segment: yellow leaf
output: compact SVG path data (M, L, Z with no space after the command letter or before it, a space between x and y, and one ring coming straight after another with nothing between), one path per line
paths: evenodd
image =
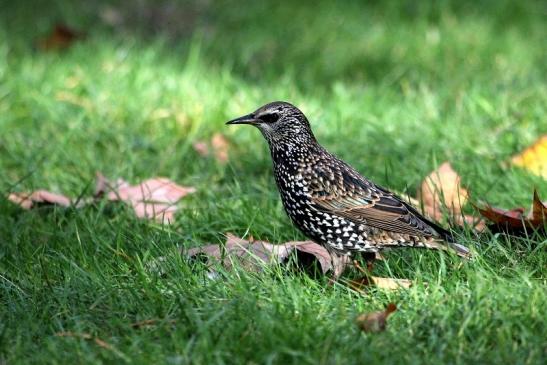
M512 159L512 163L546 179L547 179L547 135L543 135L531 146L527 148L519 154L514 156Z

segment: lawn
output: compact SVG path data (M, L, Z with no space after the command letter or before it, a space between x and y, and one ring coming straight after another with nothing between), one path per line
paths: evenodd
M358 292L343 284L328 285L327 280L276 266L254 274L241 269L223 273L220 280L209 280L206 269L181 257L178 249L223 242L225 231L275 242L304 239L285 215L274 183L268 147L258 131L249 127L227 127L223 123L272 100L289 100L307 114L320 143L381 185L413 196L423 177L444 161L451 161L475 202L486 201L499 207L529 206L534 187L547 200L546 181L506 162L547 131L547 82L545 6L538 1L344 2L319 1L223 2L139 2L132 6L98 1L89 4L62 0L1 2L0 16L0 363L285 364L461 364L542 364L547 356L547 237L532 232L525 238L459 230L458 238L475 252L475 260L466 263L451 255L410 249L390 252L375 267L375 275L412 279L416 284L408 290ZM167 226L135 218L128 208L103 202L81 209L44 207L26 212L7 200L8 193L44 189L73 196L91 194L97 170L112 179L121 177L133 183L159 175L198 189L182 201L174 224ZM390 318L386 332L362 334L353 321L359 313L381 309L391 301L400 307ZM58 21L86 33L85 38L62 50L42 50L39 43ZM191 146L220 132L232 143L227 165L199 155ZM161 274L149 268L158 257L164 257ZM64 332L89 335L93 338L55 335ZM151 326L133 326L143 320L156 320Z

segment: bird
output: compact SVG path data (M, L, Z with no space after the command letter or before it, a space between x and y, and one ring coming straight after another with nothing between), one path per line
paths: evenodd
M389 190L369 180L348 164L329 152L319 144L312 131L309 121L302 111L292 104L282 101L275 101L262 106L251 113L229 121L225 124L232 125L246 124L257 127L268 143L273 165L275 179L285 211L296 227L307 237L326 248L331 255L342 257L362 253L373 256L385 249L400 247L412 247L454 251L458 256L470 258L470 250L457 242L450 232L422 215L411 205Z

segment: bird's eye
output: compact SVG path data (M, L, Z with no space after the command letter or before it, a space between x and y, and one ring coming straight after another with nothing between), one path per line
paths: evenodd
M271 114L265 114L260 116L259 119L263 121L265 123L275 123L278 119L279 118L278 114L273 113Z

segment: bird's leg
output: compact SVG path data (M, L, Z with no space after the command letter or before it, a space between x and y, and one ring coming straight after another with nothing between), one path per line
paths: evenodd
M369 253L365 253L363 254L367 265L367 270L372 274L373 269L375 261L377 257L377 255L375 252L371 252Z
M355 268L363 274L368 276L370 271L369 272L368 262L367 265L367 269L364 269L357 260L356 261L354 258L353 263L354 268Z
M376 253L372 252L366 252L362 254L366 263L366 269L361 266L357 260L353 260L353 265L357 270L363 274L363 277L356 280L351 281L349 284L356 288L361 288L363 285L366 286L374 285L374 280L372 274L375 258L376 260Z
M365 260L366 264L366 270L361 266L357 260L353 260L353 263L354 267L364 274L368 276L370 276L372 273L376 257L376 253L372 252L366 252L362 254Z

